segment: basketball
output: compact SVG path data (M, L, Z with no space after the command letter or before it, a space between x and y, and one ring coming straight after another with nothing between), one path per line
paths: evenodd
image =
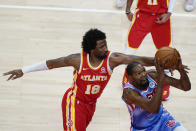
M155 56L156 62L157 60L161 67L163 67L165 69L174 69L178 63L179 58L180 60L180 55L178 51L174 48L168 47L164 47L160 48L156 53Z

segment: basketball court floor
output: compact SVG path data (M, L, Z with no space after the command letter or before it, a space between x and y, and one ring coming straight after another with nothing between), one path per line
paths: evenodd
M77 53L81 51L81 43L83 34L91 28L97 28L105 32L107 36L108 48L113 51L123 52L126 37L130 23L124 13L124 9L119 9L115 8L115 0L70 0L4 0L0 0L0 73L25 66L33 64L46 59L51 59L67 55L71 53ZM72 74L73 68L68 67L54 70L31 73L27 74L23 77L14 81L6 81L6 77L0 77L0 131L62 131L61 100L65 92L70 86L72 82ZM196 81L195 83L196 75L196 45L195 41L196 35L196 10L190 13L183 11L183 0L178 0L175 7L175 11L172 17L172 26L173 46L179 50L184 64L189 66L191 70L189 74L192 85L191 91L185 92L172 88L169 101L163 103L170 113L190 131L196 131ZM88 131L129 131L130 121L129 115L126 107L121 98L122 93L121 82L123 71L125 66L121 66L114 70L112 78L98 101L95 114L87 130ZM154 56L156 50L154 46L150 35L148 35L143 42L136 55ZM178 77L178 73L176 72L175 76Z

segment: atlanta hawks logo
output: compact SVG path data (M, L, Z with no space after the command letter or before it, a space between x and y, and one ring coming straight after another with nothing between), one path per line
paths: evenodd
M106 71L105 67L102 67L101 69L101 73L106 73Z

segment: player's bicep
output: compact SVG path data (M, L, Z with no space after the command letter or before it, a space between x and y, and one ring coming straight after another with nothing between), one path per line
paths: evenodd
M69 55L65 57L61 57L56 59L52 59L47 61L47 65L49 69L64 67L69 66L73 66L75 68L79 68L80 64L80 54L73 54Z

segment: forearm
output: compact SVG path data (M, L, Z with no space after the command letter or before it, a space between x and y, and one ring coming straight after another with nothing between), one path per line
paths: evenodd
M39 71L48 70L50 69L63 67L69 65L67 64L69 60L67 59L69 58L63 57L60 58L48 60L43 61L29 66L26 66L22 68L22 72L25 74L26 73Z
M130 105L133 104L134 104L139 107L151 113L158 113L160 108L161 102L162 92L162 88L159 88L155 91L157 92L153 95L154 92L151 93L151 96L148 96L148 98L145 98L141 96L141 94L136 91L132 89L124 89L123 92L123 97L126 103Z
M48 70L49 69L46 63L46 61L43 61L32 65L23 67L21 70L22 70L23 74L31 72L39 71L44 70Z
M149 102L150 106L152 106L151 112L154 113L158 113L159 111L162 100L161 101L162 97L163 86L161 83L157 85L159 86L156 88L156 92L153 96L151 100Z
M33 72L47 70L55 68L63 67L65 65L64 62L64 58L62 57L63 58L59 58L50 60L46 60L32 65L23 67L22 70L23 74L31 72Z
M126 9L125 11L128 12L130 12L131 7L133 2L133 0L127 0Z
M154 57L141 57L142 58L138 61L144 66L154 66Z
M154 66L154 57L150 57L140 56L130 55L126 55L129 56L125 59L121 59L123 63L124 61L124 64L128 64L135 61L138 62L144 66Z

